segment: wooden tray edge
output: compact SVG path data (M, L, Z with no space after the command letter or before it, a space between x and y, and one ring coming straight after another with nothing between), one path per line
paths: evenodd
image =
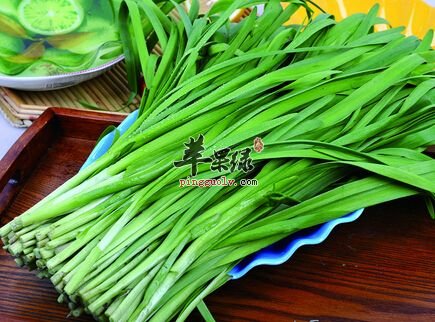
M25 181L32 172L37 161L48 148L53 137L59 134L60 130L65 127L69 133L77 122L93 125L103 128L111 124L119 124L125 117L125 115L105 113L106 112L87 111L65 108L51 107L42 113L14 144L0 161L0 216L21 188L21 184ZM73 138L75 133L72 133Z

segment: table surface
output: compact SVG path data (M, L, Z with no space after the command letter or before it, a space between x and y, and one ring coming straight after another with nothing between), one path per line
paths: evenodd
M21 135L22 133L26 130L22 128L18 128L14 127L8 123L4 117L0 114L0 160L6 154L9 149L13 144Z

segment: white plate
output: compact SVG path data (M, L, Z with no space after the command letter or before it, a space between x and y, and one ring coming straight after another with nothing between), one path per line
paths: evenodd
M32 91L44 91L55 90L68 87L73 86L96 77L102 74L124 59L123 55L103 65L90 69L71 73L67 73L59 75L38 77L24 77L0 75L0 86L21 90Z

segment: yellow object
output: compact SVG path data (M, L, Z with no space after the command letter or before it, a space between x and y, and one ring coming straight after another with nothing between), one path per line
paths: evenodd
M354 13L367 13L372 6L377 3L381 6L379 15L387 20L393 27L406 26L405 35L413 35L422 38L429 29L435 29L435 8L423 0L313 0L313 2L320 6L326 12L334 15L338 21ZM306 15L303 9L299 9L297 13L292 18L288 23L302 23ZM383 30L388 26L376 25L377 30ZM315 15L320 12L318 9L314 8ZM435 47L435 38L432 44ZM283 3L284 7L287 4Z

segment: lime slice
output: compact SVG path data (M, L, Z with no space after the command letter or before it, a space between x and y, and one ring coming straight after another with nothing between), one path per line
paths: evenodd
M10 16L15 16L16 14L16 9L18 5L19 0L2 0L1 3L0 8L0 12Z
M78 28L82 24L84 17L84 12L82 7L77 4L76 0L23 0L18 8L18 14L20 23L28 30L34 33L48 36L66 34L71 32Z

